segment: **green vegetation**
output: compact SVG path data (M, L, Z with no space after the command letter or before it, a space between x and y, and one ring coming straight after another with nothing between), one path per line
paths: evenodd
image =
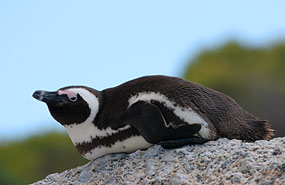
M276 136L285 136L285 127L284 123L285 117L284 111L285 103L285 43L276 44L272 46L264 48L251 48L243 46L235 42L231 42L221 47L205 51L204 51L192 61L188 62L190 63L184 76L188 80L193 81L225 93L232 97L243 107L250 112L259 117L270 121L276 131Z
M18 185L31 183L41 179L51 173L60 172L65 170L71 168L87 163L87 160L83 159L74 147L69 138L66 134L58 133L48 133L42 136L34 136L24 141L8 143L4 145L0 146L0 184L18 184Z

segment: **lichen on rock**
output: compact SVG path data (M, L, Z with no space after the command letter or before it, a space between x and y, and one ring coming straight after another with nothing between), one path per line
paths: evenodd
M61 173L51 174L44 179L33 184L36 185L59 184L73 184L77 185L86 184L285 184L285 137L281 138L276 138L268 141L262 140L251 143L243 142L239 140L229 140L224 138L198 145L185 146L181 148L166 150L160 146L156 145L144 151L140 150L130 154L110 154L97 159L77 168L67 170Z

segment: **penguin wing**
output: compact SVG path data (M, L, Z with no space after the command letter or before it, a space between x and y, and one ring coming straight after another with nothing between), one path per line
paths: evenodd
M155 102L150 103L143 101L138 101L131 106L127 111L126 122L136 128L143 137L150 143L155 144L159 144L160 141L175 141L184 140L190 138L198 138L192 135L198 133L201 128L201 124L197 123L193 124L189 124L180 119L170 110L165 107L161 106L155 104ZM165 113L168 116L164 116ZM197 141L193 143L192 144L197 143ZM163 144L169 144L167 142ZM185 144L191 144L189 142Z

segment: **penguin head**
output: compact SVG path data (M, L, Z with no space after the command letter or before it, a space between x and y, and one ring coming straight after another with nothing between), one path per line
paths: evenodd
M88 121L92 122L95 118L98 112L99 108L99 101L100 93L97 91L88 87L82 86L69 86L60 89L56 91L46 91L38 90L33 93L33 97L38 100L46 103L53 118L63 125L63 126L73 124L79 124L83 122Z

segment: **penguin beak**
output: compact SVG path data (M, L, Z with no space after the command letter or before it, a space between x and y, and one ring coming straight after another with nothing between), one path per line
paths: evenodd
M48 104L56 104L64 102L68 100L66 95L59 95L57 91L52 92L40 90L38 90L34 92L32 96L36 99L40 101L44 102Z

